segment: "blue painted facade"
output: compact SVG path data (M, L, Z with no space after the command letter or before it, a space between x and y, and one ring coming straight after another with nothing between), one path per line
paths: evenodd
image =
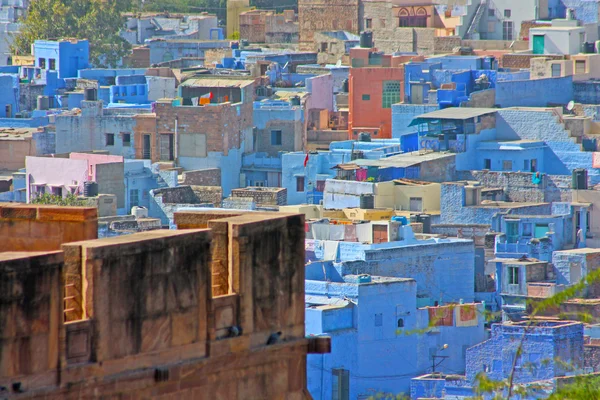
M36 40L33 45L33 52L35 59L35 66L46 71L56 71L59 79L78 77L78 70L89 68L89 43L87 40L69 41L56 41Z
M149 103L148 98L148 88L146 83L142 84L116 85L110 87L109 103L114 104L119 103L142 104Z
M569 321L561 322L547 321L549 322L537 322L532 325L528 322L508 325L492 324L492 338L467 350L466 364L467 372L463 379L458 376L449 377L437 375L428 375L413 379L411 383L411 399L430 397L444 399L467 398L473 396L473 388L477 374L484 372L491 381L502 381L508 379L515 365L513 378L514 384L528 384L536 382L538 386L531 386L528 395L518 397L522 400L531 400L545 398L555 389L552 379L562 376L572 375L583 370L584 348L583 324Z
M12 74L0 74L0 118L13 118L19 111L19 98L20 88L18 75Z
M572 75L567 77L549 78L530 80L500 81L496 83L496 104L503 108L510 107L545 107L549 104L566 104L573 99L574 93Z
M365 275L341 275L338 267L331 263L313 263L306 266L306 331L308 335L329 335L332 341L332 351L329 355L308 355L307 379L309 391L315 400L331 399L336 370L346 370L349 376L349 398L360 398L379 393L408 393L410 377L430 369L433 354L447 357L437 368L442 371L464 371L464 357L466 348L485 339L482 306L474 306L478 313L473 326L439 326L429 326L435 322L430 320L428 309L418 309L416 282L412 279L393 278ZM412 330L430 330L429 334L411 334Z
M124 159L124 166L125 194L125 214L128 214L133 206L141 206L149 209L150 205L150 196L149 192L154 189L164 186L158 174L152 171L151 160L132 160Z
M150 39L145 41L150 50L150 65L178 59L186 57L199 58L203 58L206 50L231 47L229 41L218 41L176 40Z
M135 69L81 69L76 76L83 79L94 80L98 81L98 86L109 86L117 84L117 79L128 76L144 75L146 72L146 68L139 68Z

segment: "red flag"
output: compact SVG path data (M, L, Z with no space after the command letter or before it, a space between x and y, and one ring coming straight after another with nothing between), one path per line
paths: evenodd
M309 160L309 155L307 152L304 162L304 167L306 167Z
M213 96L212 92L210 92L206 94L201 96L200 98L204 99L208 99L212 100Z

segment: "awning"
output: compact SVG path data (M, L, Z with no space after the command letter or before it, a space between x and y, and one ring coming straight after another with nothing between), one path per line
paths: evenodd
M419 115L413 119L409 126L415 126L433 120L465 120L488 114L492 114L498 111L498 109L492 108L480 108L458 107L451 107Z

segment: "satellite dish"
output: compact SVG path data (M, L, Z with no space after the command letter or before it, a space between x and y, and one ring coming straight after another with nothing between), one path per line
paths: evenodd
M572 99L567 105L567 109L568 111L572 111L574 109L575 103Z

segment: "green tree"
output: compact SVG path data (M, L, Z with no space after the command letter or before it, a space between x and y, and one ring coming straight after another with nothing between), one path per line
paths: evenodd
M216 14L220 20L226 20L227 0L145 0L141 8L142 11L151 12L162 12L166 11L170 12L187 13L195 13L206 12Z
M22 20L22 28L13 45L13 52L17 54L31 54L31 44L36 40L67 38L88 39L90 43L90 58L93 65L99 67L115 67L129 51L130 46L119 34L125 22L122 12L132 9L130 0L37 0L31 2L27 14Z

